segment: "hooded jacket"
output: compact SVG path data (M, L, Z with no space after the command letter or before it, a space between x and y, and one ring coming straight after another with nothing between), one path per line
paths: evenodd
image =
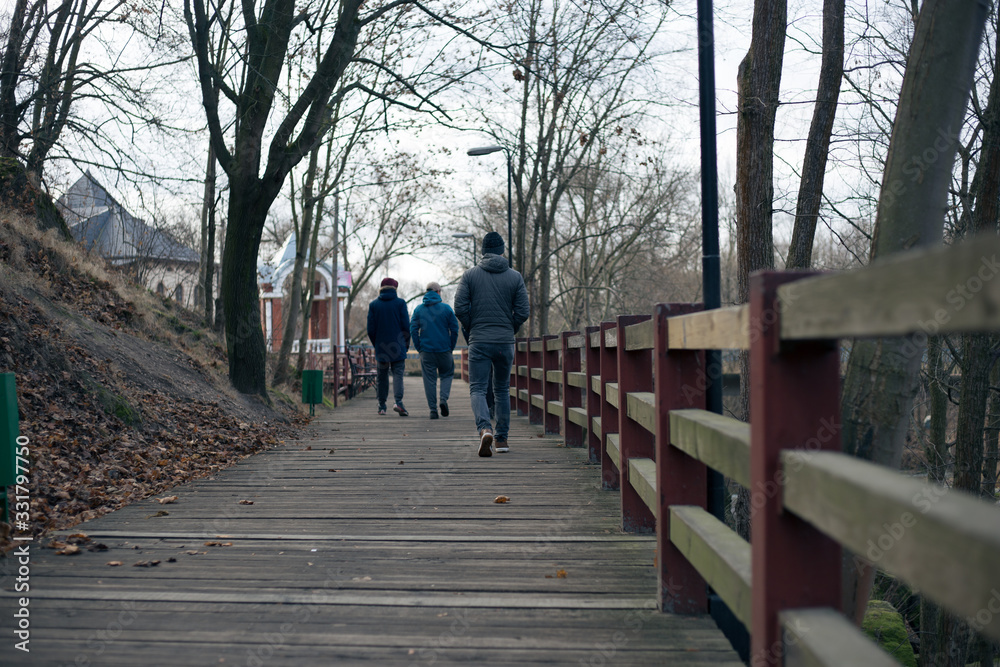
M409 318L406 303L403 299L398 297L395 289L386 289L380 292L379 297L369 304L367 327L368 336L375 350L376 360L380 362L395 362L405 360L410 341Z
M469 333L469 343L514 344L517 331L530 315L530 308L526 288L521 274L510 268L506 259L502 255L485 254L477 266L465 272L460 282L454 303L457 319Z
M433 290L428 290L424 296L422 303L415 308L409 327L410 335L414 348L418 352L448 352L453 351L457 342L458 332L458 322L452 308L443 302L439 294Z

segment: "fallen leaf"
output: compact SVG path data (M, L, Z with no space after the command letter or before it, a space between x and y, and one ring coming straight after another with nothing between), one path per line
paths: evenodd
M177 562L175 557L169 557L167 560L168 563L172 563Z
M245 500L240 500L238 504L243 505L253 505L254 501L243 499Z
M124 562L116 560L112 560L114 561L110 561L106 564L109 566L115 567L116 566L122 566Z
M404 465L404 461L400 460L402 461L399 461L398 465Z
M556 576L558 578L567 578L567 573L565 570L561 569L557 571Z
M75 545L68 545L63 548L56 551L55 553L58 555L76 555L80 553L80 548Z
M169 504L177 502L178 496L174 495L156 499L161 504Z
M311 445L305 448L305 451L311 451L312 449Z
M337 469L328 469L328 472L339 472L339 470Z
M134 562L133 567L149 567L151 562L147 561L139 561L135 563Z
M494 503L500 504L504 504L510 502L510 498L506 496L497 496L494 501Z
M160 510L153 514L147 515L146 517L147 519L152 518L160 517L169 515L169 512L164 510Z

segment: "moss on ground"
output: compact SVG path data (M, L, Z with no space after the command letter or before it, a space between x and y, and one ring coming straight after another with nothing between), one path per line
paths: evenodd
M889 603L881 600L873 600L869 602L862 626L863 631L877 643L880 647L891 655L902 664L908 667L917 667L917 661L908 637L902 615Z

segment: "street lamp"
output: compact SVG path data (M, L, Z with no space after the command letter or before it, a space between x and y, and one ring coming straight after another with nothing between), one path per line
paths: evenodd
M467 155L472 156L481 156L486 155L500 151L504 151L507 159L507 178L508 238L507 236L509 261L511 268L513 268L513 256L512 215L512 169L511 154L503 146L495 145L472 148L467 151Z
M476 266L476 248L477 244L476 239L474 234L465 232L458 233L453 233L451 237L458 238L471 238L473 241L473 248L472 255L473 259L472 266Z

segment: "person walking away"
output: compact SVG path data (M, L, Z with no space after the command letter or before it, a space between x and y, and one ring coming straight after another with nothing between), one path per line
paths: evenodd
M448 400L454 375L454 362L453 351L457 343L458 333L458 321L451 307L442 301L440 294L441 288L437 282L430 282L427 287L422 303L415 308L410 323L410 336L414 349L420 354L422 374L425 394L430 411L430 419L439 419L438 407L443 418L449 416ZM437 385L440 376L440 404L437 400Z
M377 378L376 389L379 416L386 414L386 404L389 388L389 375L391 371L393 379L394 403L393 410L403 417L409 416L403 404L403 379L406 356L410 341L410 324L406 302L397 295L398 281L387 277L381 281L379 297L369 304L367 327L367 334L375 350L377 365Z
M470 389L472 407L475 418L479 441L477 445L479 456L488 458L494 451L502 453L509 451L508 439L510 420L509 381L515 346L515 334L531 313L526 288L521 274L511 269L504 254L504 241L498 233L490 232L484 237L482 245L482 258L478 264L464 273L458 287L454 303L455 314L463 327L468 330ZM496 424L494 433L486 398L491 369L493 373L492 386L495 402Z

